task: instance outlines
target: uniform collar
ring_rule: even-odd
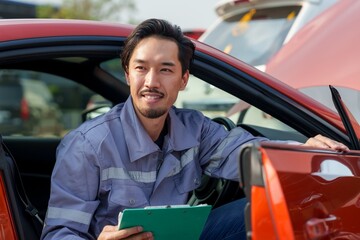
[[[126,139],[125,143],[129,152],[130,161],[132,162],[137,160],[150,154],[155,152],[160,151],[159,147],[154,143],[146,131],[136,115],[131,97],[129,97],[125,103],[120,115],[123,131]],[[165,138],[166,152],[171,151],[181,151],[195,146],[199,144],[195,137],[191,135],[191,131],[185,127],[183,123],[178,117],[175,112],[173,108],[171,108],[167,120],[168,127],[169,129],[168,134],[169,138]]]

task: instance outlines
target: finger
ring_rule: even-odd
[[[127,238],[135,240],[139,239],[152,239],[152,233],[150,232],[143,232],[143,228],[140,226],[136,226],[138,227],[134,227],[120,230],[115,234],[116,239],[122,239]]]
[[[135,235],[132,235],[128,238],[125,239],[130,240],[153,240],[154,238],[151,232],[142,232]]]
[[[319,134],[320,135],[315,136],[315,138],[323,142],[328,145],[331,149],[345,151],[349,151],[349,148],[345,145],[344,144],[339,142],[323,136]]]
[[[117,230],[118,229],[117,226],[107,225],[103,228],[103,232],[113,232]]]
[[[331,147],[329,148],[340,151],[349,151],[349,148],[345,145],[339,142],[333,141],[332,141],[327,144]]]
[[[133,227],[119,230],[116,235],[118,237],[125,238],[135,234],[139,233],[143,231],[143,228],[139,226],[135,227]]]
[[[349,148],[345,145],[341,143],[326,137],[319,134],[314,137],[309,139],[306,145],[315,147],[328,148],[339,151],[349,151]]]
[[[136,240],[152,240],[153,236],[151,232],[143,232],[143,228],[139,226],[120,230],[119,231],[118,226],[114,226],[108,225],[103,228],[103,229],[98,238],[98,240],[115,240],[119,239]]]
[[[305,144],[307,146],[322,148],[329,148],[331,147],[327,145],[327,144],[315,137],[311,138],[309,138]]]
[[[118,230],[117,227],[118,226],[106,225],[103,229],[101,233],[100,234],[97,239],[100,240],[117,239],[113,236],[115,235],[117,230]]]

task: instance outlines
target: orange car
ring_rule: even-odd
[[[245,63],[194,39],[196,46],[195,58],[190,71],[193,76],[190,81],[194,87],[181,92],[175,105],[181,107],[185,105],[201,111],[209,117],[228,128],[241,127],[256,135],[275,140],[291,140],[302,142],[318,133],[342,142],[352,150],[346,153],[322,149],[308,148],[297,145],[284,145],[275,142],[244,146],[239,153],[238,161],[239,182],[204,177],[201,187],[193,190],[189,196],[189,204],[210,203],[214,208],[235,199],[246,197],[250,200],[246,212],[247,226],[249,239],[360,239],[360,226],[355,219],[360,213],[360,153],[359,140],[360,128],[355,120],[350,117],[335,88],[331,89],[340,114],[319,103],[297,90]],[[13,74],[25,81],[29,80],[41,82],[46,85],[61,113],[60,125],[64,127],[61,133],[26,136],[20,129],[8,135],[2,134],[0,153],[0,239],[38,239],[50,194],[50,178],[55,161],[56,148],[63,136],[83,122],[85,109],[87,114],[92,113],[86,107],[91,97],[97,94],[106,99],[109,106],[125,101],[130,94],[119,59],[119,54],[126,38],[135,26],[113,23],[73,20],[28,20],[0,20],[0,74]],[[253,115],[243,112],[238,114],[246,116],[234,122],[222,115],[240,100],[276,119],[281,128],[274,128]],[[4,109],[0,109],[0,122],[10,115]],[[220,91],[202,88],[206,84]],[[0,134],[6,130],[0,128]]]

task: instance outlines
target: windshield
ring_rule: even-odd
[[[301,7],[302,6],[287,6],[285,7],[281,7],[261,9],[257,9],[253,8],[248,11],[224,19],[213,29],[210,32],[202,41],[227,53],[249,64],[254,66],[266,64],[269,59],[281,48],[283,42]]]

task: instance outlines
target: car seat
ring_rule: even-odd
[[[0,137],[0,172],[2,172],[2,175],[5,186],[7,198],[9,203],[10,211],[12,215],[11,217],[15,226],[16,231],[18,239],[39,239],[41,234],[43,223],[42,219],[38,215],[36,208],[31,204],[26,194],[22,181],[21,176],[19,171],[15,160],[3,141],[1,134]]]

